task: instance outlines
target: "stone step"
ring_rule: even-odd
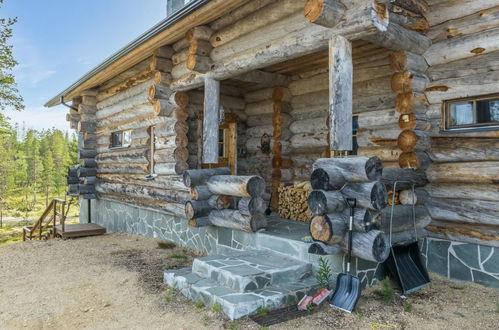
[[[302,262],[267,251],[249,251],[238,254],[229,256],[219,255],[198,258],[194,260],[192,268],[192,273],[204,278],[217,282],[221,286],[226,287],[237,292],[248,292],[257,290],[283,283],[289,283],[296,282],[309,277],[312,273],[311,264]]]
[[[261,308],[272,308],[284,305],[296,304],[304,295],[316,290],[317,286],[317,282],[315,278],[310,276],[297,281],[287,282],[275,283],[262,289],[257,289],[250,292],[239,292],[225,286],[221,286],[218,281],[203,277],[198,274],[192,272],[191,267],[186,269],[165,271],[164,280],[165,284],[178,289],[186,297],[194,301],[200,301],[209,306],[216,304],[220,304],[224,313],[231,319],[236,319],[256,313]]]

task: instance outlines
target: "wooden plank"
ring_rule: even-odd
[[[330,128],[330,150],[352,150],[352,117],[353,107],[352,103],[353,93],[353,74],[352,51],[352,46],[349,40],[342,36],[334,36],[330,39],[329,52],[329,85],[330,95],[329,106]]]
[[[66,224],[64,228],[64,233],[62,230],[62,226],[57,224],[56,228],[57,234],[64,238],[70,238],[83,237],[88,236],[101,235],[106,233],[106,228],[103,227],[96,224],[90,223],[85,224]]]
[[[210,164],[214,164],[218,163],[219,153],[219,120],[220,98],[220,82],[214,79],[206,78],[205,83],[204,113],[203,120],[203,163]]]

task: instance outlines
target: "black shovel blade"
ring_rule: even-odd
[[[340,310],[350,313],[354,310],[357,303],[360,297],[362,288],[360,280],[356,277],[346,273],[342,273],[338,275],[336,284],[336,288],[333,296],[330,301],[331,306]]]

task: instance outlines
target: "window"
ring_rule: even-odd
[[[445,101],[444,106],[444,130],[467,129],[494,128],[499,129],[499,95],[497,95],[462,99]]]
[[[232,174],[236,174],[237,152],[236,153],[237,145],[237,127],[236,116],[227,112],[224,117],[225,124],[219,126],[219,162],[216,164],[202,164],[202,168],[230,167]]]
[[[111,148],[128,147],[131,145],[131,131],[129,130],[127,131],[122,131],[112,132],[111,135]]]

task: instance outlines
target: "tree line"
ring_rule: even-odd
[[[77,139],[74,134],[70,135],[66,132],[56,129],[39,130],[29,129],[10,124],[5,116],[0,113],[0,201],[3,205],[3,209],[17,210],[23,212],[31,211],[37,204],[43,203],[47,206],[51,197],[64,198],[67,186],[66,177],[68,167],[74,166],[77,162]]]

